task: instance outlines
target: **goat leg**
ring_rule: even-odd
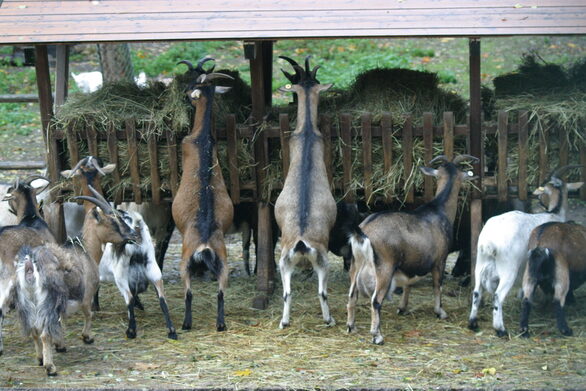
[[[432,271],[432,275],[434,294],[435,303],[434,304],[434,311],[440,319],[445,319],[448,317],[447,313],[443,310],[442,305],[441,297],[443,273],[443,268],[434,268]],[[408,286],[404,288],[404,294],[409,290]],[[402,299],[401,303],[404,301]]]
[[[327,297],[327,280],[328,274],[327,251],[324,255],[324,252],[320,252],[317,257],[316,261],[316,265],[314,267],[317,273],[318,279],[318,294],[322,311],[323,321],[330,327],[335,325],[335,321],[330,312]]]
[[[176,340],[177,336],[176,331],[170,318],[169,311],[166,300],[164,292],[163,282],[159,279],[153,283],[156,289],[157,295],[159,299],[159,303],[165,320],[168,331],[168,338]]]
[[[42,348],[43,364],[47,372],[47,376],[56,376],[57,374],[56,368],[53,363],[52,352],[52,337],[45,331],[41,333],[40,338],[42,342]]]
[[[131,293],[129,291],[130,299],[127,306],[128,314],[128,327],[126,331],[126,334],[127,338],[132,339],[136,338],[137,334],[136,329],[136,322],[134,310],[135,304],[135,300]]]
[[[291,277],[293,270],[293,265],[290,264],[290,258],[286,255],[288,251],[285,249],[283,249],[283,255],[279,261],[279,265],[282,282],[283,296],[284,305],[282,318],[280,322],[279,327],[281,329],[288,327],[290,323],[291,294]]]

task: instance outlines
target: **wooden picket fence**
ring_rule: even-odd
[[[382,144],[382,156],[385,173],[401,164],[407,174],[413,170],[413,143],[419,139],[423,144],[423,161],[427,162],[434,157],[434,144],[440,142],[443,147],[443,153],[449,157],[453,156],[456,143],[460,148],[459,153],[468,151],[469,128],[467,124],[455,124],[453,113],[445,112],[440,124],[435,124],[431,113],[424,113],[420,126],[414,126],[414,118],[406,116],[403,125],[399,128],[393,125],[391,113],[382,114],[377,124],[373,123],[373,114],[367,113],[362,115],[357,126],[350,114],[340,114],[336,121],[326,116],[320,116],[320,127],[325,139],[325,159],[329,178],[335,192],[342,194],[346,200],[352,201],[362,197],[367,200],[372,200],[373,184],[373,143]],[[115,186],[120,186],[122,179],[119,163],[127,164],[131,184],[126,189],[114,193],[114,202],[131,201],[138,203],[149,200],[157,203],[173,197],[178,189],[181,169],[180,143],[183,135],[167,132],[160,136],[143,139],[134,122],[128,121],[123,129],[110,128],[106,133],[99,133],[91,128],[67,132],[52,129],[49,136],[49,154],[60,158],[49,160],[49,174],[58,177],[56,160],[63,168],[73,166],[80,158],[80,144],[87,145],[87,153],[118,164],[111,180]],[[528,183],[529,143],[529,124],[527,112],[518,113],[516,122],[510,121],[508,112],[500,111],[496,123],[483,123],[482,130],[486,140],[496,141],[496,171],[483,176],[484,197],[506,201],[510,196],[525,200],[536,183]],[[257,127],[237,124],[234,115],[228,115],[225,121],[225,127],[214,129],[217,141],[226,145],[226,161],[219,162],[229,174],[225,179],[234,204],[244,201],[260,201],[260,187],[257,182],[262,176],[255,175],[246,180],[240,177],[238,155],[239,139],[253,139]],[[280,114],[277,125],[263,126],[265,139],[264,149],[270,157],[272,148],[280,148],[281,161],[269,164],[281,164],[282,178],[286,176],[289,162],[288,137],[291,131],[289,117],[285,114]],[[417,189],[412,186],[406,190],[403,201],[410,203],[432,199],[434,191],[434,181],[426,176],[422,188]],[[354,167],[352,163],[358,152],[351,148],[357,137],[361,139],[361,149],[363,188],[358,195],[351,186]],[[547,176],[550,164],[547,151],[549,139],[543,136],[539,143],[539,183]],[[147,154],[151,163],[148,172],[150,176],[150,190],[141,189],[140,157]],[[570,150],[566,137],[557,137],[562,142],[559,146],[559,166],[570,163]],[[515,177],[507,177],[506,169],[497,169],[506,166],[513,158],[517,161],[518,169]],[[333,162],[335,158],[341,159],[343,173],[334,181]],[[128,161],[122,163],[118,148],[120,142],[126,142],[128,149]],[[403,150],[402,157],[394,156],[393,139],[400,141]],[[385,192],[381,200],[389,203],[400,189]],[[342,142],[340,156],[334,156],[333,142],[339,138]],[[509,154],[511,139],[518,143],[518,154],[514,157]],[[159,155],[166,153],[168,167],[163,175]],[[579,151],[579,161],[586,166],[586,148],[583,144]],[[99,143],[106,143],[108,153],[104,156],[99,155]],[[586,199],[586,190],[581,192],[582,199]],[[253,170],[263,169],[258,163]],[[582,180],[586,180],[586,172],[582,172]]]

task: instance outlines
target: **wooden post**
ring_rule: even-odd
[[[392,145],[392,117],[390,113],[386,112],[382,114],[381,123],[381,134],[383,149],[383,155],[385,175],[391,171],[392,167],[393,156]],[[392,191],[387,190],[385,197],[385,202],[390,203],[394,195]]]
[[[69,74],[69,46],[65,44],[57,45],[56,50],[56,57],[55,98],[55,113],[59,111],[60,106],[64,104],[67,97]]]
[[[415,199],[414,194],[414,183],[413,179],[407,188],[409,178],[413,170],[413,134],[412,119],[410,115],[406,117],[402,135],[403,149],[403,155],[404,175],[403,182],[406,193],[406,204],[413,204]],[[416,173],[412,174],[416,176]]]
[[[46,159],[48,171],[48,176],[52,183],[58,182],[60,172],[62,167],[60,159],[60,154],[62,146],[57,141],[50,126],[50,122],[53,115],[53,101],[50,77],[50,73],[47,49],[45,45],[36,45],[35,50],[36,60],[35,64],[39,97],[40,113],[43,133],[46,149]],[[61,202],[54,202],[51,208],[46,208],[46,220],[49,227],[56,239],[58,243],[64,242],[66,238],[65,224],[63,210],[63,206]],[[51,190],[49,200],[52,202],[58,199],[58,190]]]
[[[500,202],[506,202],[508,198],[507,162],[508,148],[508,113],[505,111],[498,111],[498,162],[497,180],[498,200]]]
[[[258,242],[256,250],[257,254],[257,288],[259,295],[253,299],[253,307],[259,309],[266,309],[268,305],[269,295],[273,293],[275,268],[271,223],[271,214],[269,206],[270,194],[263,194],[263,187],[266,177],[265,168],[268,163],[268,145],[266,132],[257,135],[254,147],[255,160],[257,164],[256,171],[256,185],[258,204],[258,230],[257,234]],[[252,98],[252,118],[255,126],[260,126],[266,111],[267,103],[271,101],[266,95],[271,93],[270,82],[273,74],[267,69],[272,61],[272,42],[260,41],[245,42],[245,56],[250,61]]]
[[[525,201],[527,200],[528,192],[527,176],[528,164],[528,114],[526,110],[519,113],[519,120],[518,124],[519,128],[518,135],[519,152],[518,171],[518,196],[520,200]]]
[[[428,112],[423,113],[423,132],[424,154],[424,164],[428,164],[433,158],[433,118],[432,113]],[[432,177],[426,175],[424,178],[424,201],[428,202],[432,200],[434,196],[434,182]]]
[[[364,189],[365,200],[368,204],[372,204],[374,200],[372,199],[373,183],[372,146],[372,133],[371,126],[372,118],[371,114],[363,114],[361,118],[361,122],[363,146],[362,150],[363,156],[363,167]]]
[[[470,244],[471,264],[471,275],[474,275],[478,237],[482,226],[482,182],[484,166],[484,158],[482,152],[481,106],[481,53],[480,40],[477,38],[470,38],[469,43],[469,61],[470,83],[470,118],[469,122],[470,142],[470,154],[480,159],[478,163],[473,165],[474,175],[478,176],[476,183],[477,188],[472,193],[472,199],[470,208],[471,238]]]

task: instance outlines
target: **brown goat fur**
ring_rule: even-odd
[[[289,139],[290,162],[283,188],[275,203],[275,217],[281,232],[281,255],[279,264],[283,288],[284,305],[282,317],[279,328],[289,327],[291,302],[291,277],[296,264],[310,261],[318,277],[318,293],[324,321],[329,325],[334,325],[336,321],[331,317],[327,300],[328,254],[329,233],[335,222],[337,213],[336,204],[331,192],[324,160],[324,143],[323,136],[317,126],[319,93],[330,88],[332,84],[320,84],[316,77],[319,67],[309,68],[309,57],[305,60],[305,70],[294,61],[286,57],[281,57],[290,63],[295,71],[295,76],[283,71],[291,83],[279,89],[283,91],[296,93],[298,99],[297,124]]]
[[[520,324],[523,335],[527,337],[529,335],[528,322],[532,296],[536,286],[540,286],[545,293],[553,293],[553,304],[558,328],[562,334],[567,336],[572,335],[572,330],[567,324],[565,317],[564,309],[566,302],[574,300],[573,291],[586,281],[586,258],[584,254],[584,248],[586,248],[586,227],[572,222],[565,223],[553,222],[540,225],[532,231],[528,245],[529,257],[523,278],[523,292],[522,311]]]
[[[57,352],[62,352],[66,351],[61,324],[65,316],[75,311],[78,306],[82,310],[84,317],[84,326],[82,332],[82,338],[85,344],[90,344],[94,341],[91,335],[91,310],[92,300],[98,287],[99,279],[98,265],[84,252],[82,247],[63,248],[53,243],[49,243],[35,248],[23,251],[19,255],[19,265],[17,275],[17,307],[25,333],[32,335],[39,364],[44,366],[48,375],[56,375],[56,369],[52,357],[52,345],[55,344]]]
[[[188,65],[194,81],[188,90],[187,95],[195,109],[195,116],[191,133],[182,140],[182,175],[179,188],[174,198],[172,206],[173,218],[183,238],[180,272],[185,292],[185,315],[182,329],[187,330],[192,328],[191,303],[192,298],[191,285],[191,276],[200,268],[208,268],[219,281],[216,328],[219,332],[225,330],[224,311],[224,293],[227,287],[229,271],[224,235],[230,227],[233,219],[233,205],[226,188],[217,157],[217,150],[211,132],[211,122],[213,94],[229,91],[224,87],[215,86],[210,82],[214,79],[231,77],[222,74],[206,72],[201,65],[211,59],[205,58],[199,62],[195,69],[189,62],[183,61]]]
[[[435,301],[434,310],[438,317],[445,319],[447,315],[441,305],[441,287],[446,261],[452,238],[452,228],[456,213],[459,189],[464,181],[472,178],[468,172],[461,171],[457,165],[465,159],[476,159],[467,155],[460,155],[450,162],[443,156],[433,159],[431,164],[440,159],[444,163],[436,169],[426,167],[420,168],[424,174],[433,176],[438,179],[437,191],[434,199],[411,212],[382,212],[371,215],[360,224],[358,232],[351,236],[353,256],[353,264],[350,271],[350,284],[347,327],[349,332],[355,330],[355,305],[360,292],[371,297],[371,332],[374,344],[383,344],[383,337],[380,331],[380,311],[383,302],[393,288],[393,283],[397,285],[399,279],[404,287],[398,313],[406,313],[411,283],[419,276],[432,273]]]

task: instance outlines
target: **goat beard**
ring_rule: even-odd
[[[34,283],[35,279],[34,271],[34,267],[32,263],[33,262],[27,261],[25,264],[25,278],[26,282],[30,284]]]

